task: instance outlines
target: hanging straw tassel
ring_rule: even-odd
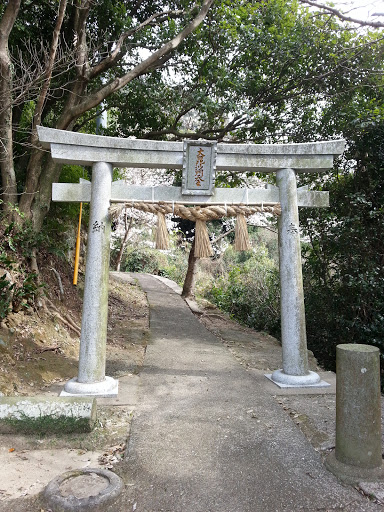
[[[200,258],[207,258],[213,255],[213,253],[209,238],[207,229],[206,222],[202,220],[196,220],[195,231],[195,257]]]
[[[165,217],[164,213],[163,213],[159,211],[157,215],[158,218],[156,236],[156,249],[163,250],[167,250],[169,247],[169,240],[168,233],[166,225]]]
[[[236,251],[243,251],[251,249],[248,233],[247,225],[246,220],[244,215],[240,213],[237,216],[235,231],[235,242],[234,246]]]

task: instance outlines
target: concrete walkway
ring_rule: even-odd
[[[140,512],[232,512],[329,511],[338,510],[359,512],[384,509],[378,505],[369,502],[353,488],[343,486],[324,468],[319,455],[275,399],[271,390],[272,384],[261,375],[244,369],[225,346],[203,326],[176,292],[150,275],[137,275],[140,285],[147,294],[150,307],[150,339],[140,380],[137,405],[131,432],[126,462],[129,496],[124,510]]]

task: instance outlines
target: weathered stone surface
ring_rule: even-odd
[[[183,147],[183,159],[182,188],[183,194],[195,196],[203,195],[204,196],[212,196],[215,188],[216,156],[217,152],[217,142],[213,141],[190,141],[184,140]]]
[[[86,268],[81,333],[78,381],[84,383],[104,381],[105,375],[105,350],[107,330],[108,290],[108,276],[110,249],[110,241],[111,223],[108,211],[110,200],[112,177],[112,167],[109,163],[99,162],[93,166],[91,201],[87,248]]]
[[[100,147],[121,148],[130,150],[159,151],[164,151],[166,146],[168,151],[178,152],[183,150],[183,142],[171,142],[157,141],[141,139],[127,139],[116,137],[111,137],[73,132],[37,126],[39,139],[43,147],[47,148],[52,143]],[[326,141],[292,144],[217,144],[221,152],[236,154],[299,154],[316,155],[320,154],[331,155],[338,155],[344,150],[345,140],[335,140],[333,141]]]
[[[93,175],[91,189],[91,213],[85,284],[79,370],[78,378],[72,380],[64,390],[71,394],[82,394],[81,385],[99,384],[105,382],[105,354],[107,314],[107,281],[104,276],[108,273],[109,249],[109,236],[108,208],[112,195],[112,165],[126,167],[172,168],[181,169],[183,165],[183,143],[173,143],[144,140],[132,140],[82,134],[38,127],[39,138],[44,147],[50,148],[52,157],[55,161],[63,163],[93,164]],[[312,385],[320,382],[319,375],[308,370],[307,356],[298,217],[298,197],[295,172],[326,170],[333,166],[333,158],[344,150],[344,141],[282,145],[243,145],[217,144],[217,170],[277,172],[279,193],[275,187],[252,193],[264,196],[271,195],[281,202],[282,210],[280,237],[280,261],[282,308],[283,370],[273,373],[272,379],[285,385]],[[299,192],[304,196],[311,207],[319,196],[326,204],[329,199],[304,189]],[[89,188],[87,184],[82,184],[83,192],[76,188],[68,195],[79,202],[85,192],[89,198]],[[129,200],[125,187],[117,183],[115,192],[124,196],[113,200]],[[61,194],[54,191],[55,200],[69,200],[65,190]],[[95,229],[100,232],[100,225],[103,233],[99,242],[93,242]],[[155,201],[155,187],[146,190]],[[249,204],[249,194],[246,189],[246,196],[239,201]],[[164,196],[156,199],[167,200]]]
[[[54,183],[52,187],[52,200],[59,202],[90,202],[91,198],[91,183]]]
[[[327,462],[329,468],[342,479],[350,483],[382,479],[384,475],[382,463],[381,430],[380,356],[379,348],[360,344],[343,344],[337,346],[336,359],[336,373],[337,377],[336,394],[336,449]]]
[[[107,160],[117,167],[169,168],[182,169],[182,154],[169,151],[156,152],[156,150],[146,151],[129,151],[121,149],[87,146],[77,146],[66,144],[51,144],[51,151],[52,157],[57,163],[67,164],[88,165],[103,160]],[[325,155],[307,156],[278,154],[274,155],[252,154],[236,154],[220,153],[218,148],[217,161],[217,170],[242,171],[274,172],[282,168],[288,167],[303,172],[320,172],[330,169],[333,165],[333,155]]]
[[[382,462],[381,447],[381,414],[380,391],[380,352],[378,348],[366,345],[356,344],[337,345],[337,367],[336,372],[337,376],[336,415],[337,420],[336,429],[336,457],[341,461],[347,464],[358,465],[364,467],[380,467]]]
[[[66,393],[84,395],[116,396],[117,390],[117,383],[112,379],[106,379],[105,372],[108,307],[108,287],[111,225],[108,209],[110,205],[110,201],[112,178],[112,165],[104,162],[98,162],[93,166],[91,190],[91,199],[84,292],[79,361],[79,370],[77,378],[68,382],[64,389]]]
[[[124,139],[84,134],[39,127],[38,131],[40,141],[44,147],[50,147],[53,159],[58,162],[85,165],[102,161],[110,162],[115,166],[121,166],[157,168],[170,168],[181,169],[183,165],[183,143],[158,141]],[[333,167],[333,157],[342,153],[344,149],[344,140],[312,143],[272,145],[264,144],[217,144],[217,170],[273,172],[283,168],[291,168],[304,172],[323,171]]]
[[[0,397],[0,433],[9,433],[17,431],[28,433],[36,432],[47,433],[55,433],[80,431],[84,432],[92,430],[96,421],[96,400],[92,398],[86,398],[39,397]]]
[[[99,398],[109,398],[116,397],[118,394],[119,381],[111,377],[105,376],[103,380],[99,382],[96,381],[84,383],[79,381],[77,377],[69,380],[60,394],[60,396],[96,396]],[[101,358],[105,357],[105,348],[103,353],[101,353]]]
[[[140,201],[170,201],[195,204],[200,203],[208,204],[215,203],[242,203],[247,204],[276,203],[280,201],[278,188],[258,189],[247,189],[242,188],[236,189],[226,189],[216,188],[212,196],[200,196],[196,195],[191,199],[183,195],[180,187],[158,186],[154,187],[129,185],[122,180],[112,183],[111,198],[111,202]],[[54,183],[52,188],[53,196],[53,201],[64,202],[89,202],[91,198],[91,183],[74,184],[62,183]],[[302,189],[297,191],[297,202],[299,207],[329,207],[329,192],[325,191],[310,191]]]
[[[337,459],[334,452],[331,452],[325,462],[325,467],[340,479],[344,483],[352,485],[358,485],[361,481],[368,482],[372,482],[379,481],[384,482],[384,467],[368,468],[349,464],[345,464]]]
[[[320,382],[320,377],[314,372],[309,372],[307,350],[304,302],[301,259],[300,232],[297,199],[296,172],[292,169],[282,169],[277,172],[277,183],[279,187],[282,212],[279,221],[279,256],[281,303],[281,326],[283,361],[283,370],[274,372],[271,379],[286,386],[314,385]]]
[[[384,505],[384,482],[361,482],[360,481],[359,486],[366,495],[372,496],[379,501],[380,501],[380,503]]]
[[[114,511],[116,510],[113,506],[123,489],[123,481],[114,473],[107,470],[96,468],[89,468],[76,471],[70,471],[61,475],[50,482],[43,493],[43,499],[47,506],[51,508],[54,512],[83,512],[87,511],[100,512]]]

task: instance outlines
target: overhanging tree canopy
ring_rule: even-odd
[[[329,100],[341,94],[353,96],[359,87],[376,87],[381,72],[383,47],[379,32],[359,36],[328,16],[306,11],[293,2],[279,0],[257,3],[243,0],[215,2],[208,0],[195,4],[186,0],[177,2],[118,2],[82,0],[76,3],[26,0],[20,5],[19,0],[9,0],[0,7],[1,21],[0,58],[5,70],[1,84],[2,116],[0,126],[1,150],[0,161],[5,205],[15,202],[21,192],[19,206],[38,231],[49,208],[51,183],[57,180],[61,170],[38,149],[35,128],[37,124],[75,131],[92,131],[101,103],[109,112],[111,124],[108,134],[152,138],[205,138],[263,142],[308,140],[311,136],[301,128],[313,124]],[[232,182],[228,176],[223,181]]]
[[[58,7],[56,2],[26,2],[20,7],[20,0],[9,0],[0,10],[2,17],[0,24],[0,63],[5,70],[2,74],[1,86],[2,114],[0,136],[3,142],[0,158],[4,204],[15,203],[17,193],[16,174],[24,187],[19,206],[27,217],[31,217],[38,230],[49,208],[51,183],[59,178],[60,170],[37,146],[36,126],[41,122],[62,129],[73,129],[79,117],[97,107],[106,98],[126,86],[130,81],[163,65],[177,48],[203,21],[214,0],[203,0],[199,3],[191,2],[153,2],[145,1],[95,2],[84,0],[74,3],[61,0]],[[20,121],[17,142],[31,145],[31,152],[22,160],[21,170],[13,167],[12,123]],[[19,153],[20,157],[25,151],[25,144]]]

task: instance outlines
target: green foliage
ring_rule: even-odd
[[[79,216],[80,207],[80,203],[69,203],[53,202],[50,208],[50,214],[46,219],[42,229],[41,235],[44,239],[44,246],[48,252],[55,254],[62,259],[66,260],[71,252],[75,247]],[[90,180],[89,172],[81,166],[73,165],[63,165],[60,176],[60,183],[79,183],[80,178]],[[89,203],[83,203],[82,208],[82,226],[86,228],[89,218]]]
[[[57,219],[59,225],[55,227],[60,233],[63,225],[69,226],[71,225],[76,225],[79,214],[79,203],[53,203],[50,207],[54,209],[50,217],[47,221],[51,230],[55,229],[54,224]],[[59,182],[62,183],[79,183],[80,179],[91,180],[88,170],[81,166],[75,165],[63,165],[61,170]],[[82,218],[85,223],[88,219],[89,209],[88,203],[84,203],[83,206]]]
[[[4,214],[0,214],[0,219],[2,223],[0,230],[1,247],[0,248],[0,264],[7,265],[12,264],[12,261],[16,263],[17,259],[20,255],[24,258],[30,258],[34,249],[36,249],[44,240],[44,235],[35,232],[30,221],[24,219],[24,215],[19,210],[17,206],[12,207],[14,221],[7,223]]]
[[[185,41],[168,62],[166,70],[157,70],[132,82],[110,102],[113,121],[109,128],[111,135],[130,135],[147,138],[183,138],[195,133],[204,138],[221,140],[228,136],[238,141],[250,140],[261,143],[303,138],[305,130],[312,129],[311,138],[316,137],[313,127],[332,98],[355,91],[357,87],[376,87],[382,66],[382,42],[380,34],[358,34],[339,24],[337,19],[307,10],[294,1],[274,0],[258,3],[242,0],[230,1],[224,0],[215,4],[211,9],[207,21]],[[229,175],[229,181],[236,180],[236,175]],[[222,187],[226,181],[219,177]],[[121,108],[114,108],[118,102]]]
[[[2,419],[3,422],[11,432],[27,435],[36,435],[43,437],[54,434],[81,432],[90,432],[94,427],[87,418],[80,418],[73,416],[67,416],[63,415],[55,417],[46,415],[43,415],[39,417],[30,417],[22,413],[19,418],[13,417]]]
[[[160,270],[161,266],[165,266],[167,262],[166,257],[161,252],[151,248],[143,248],[135,247],[129,249],[124,256],[121,265],[121,270],[125,272],[143,272],[156,275],[160,275]]]
[[[279,299],[279,284],[278,271],[273,261],[269,258],[265,247],[260,247],[259,249],[242,253],[235,253],[231,247],[224,254],[225,264],[229,271],[218,278],[210,288],[206,290],[205,296],[223,310],[229,313],[237,320],[255,329],[269,332],[271,335],[279,336],[280,328]]]
[[[13,222],[5,226],[5,228],[2,234],[3,244],[2,252],[7,251],[9,254],[20,255],[25,258],[31,257],[32,251],[38,247],[44,240],[44,235],[36,233],[33,229],[31,222],[26,221],[23,225]]]
[[[323,365],[334,370],[336,345],[340,343],[362,343],[378,346],[383,354],[384,348],[384,259],[383,253],[384,239],[384,123],[376,120],[368,124],[366,117],[363,123],[345,124],[345,132],[356,139],[349,141],[348,159],[344,169],[338,169],[337,179],[331,175],[324,180],[323,187],[330,190],[331,208],[323,212],[301,212],[301,223],[311,243],[304,249],[304,277],[307,319],[308,344]]]
[[[179,248],[176,248],[166,254],[167,258],[167,265],[161,267],[159,275],[166,277],[174,281],[181,286],[183,286],[185,278],[187,272],[188,256],[187,252]]]
[[[31,222],[27,221],[22,224],[17,220],[23,218],[23,216],[16,207],[14,208],[15,220],[8,224],[4,222],[0,230],[0,238],[1,242],[0,253],[0,267],[15,275],[14,281],[10,281],[5,273],[0,278],[0,319],[5,318],[11,310],[17,311],[31,307],[34,303],[35,297],[43,285],[39,284],[37,275],[28,269],[27,262],[32,255],[34,250],[46,241],[43,233],[37,233],[33,230]]]
[[[127,272],[144,272],[169,278],[182,286],[187,268],[187,256],[184,251],[176,248],[171,251],[162,252],[158,250],[149,247],[143,248],[137,247],[129,247],[123,257],[121,265],[121,270]]]
[[[0,319],[4,319],[9,313],[12,300],[12,296],[15,285],[14,283],[10,283],[8,279],[6,274],[3,274],[0,278]]]
[[[35,273],[29,273],[23,278],[20,286],[15,287],[12,302],[14,311],[18,311],[22,309],[27,309],[33,306],[37,295],[41,289],[46,285],[38,283],[38,275]]]
[[[27,309],[33,306],[37,295],[44,286],[44,284],[39,284],[37,273],[29,273],[19,267],[16,274],[15,282],[10,282],[5,273],[0,277],[0,319],[5,318],[12,310],[16,312],[23,309]],[[4,259],[1,260],[0,265],[4,266]],[[12,270],[12,265],[8,265],[8,270]]]

